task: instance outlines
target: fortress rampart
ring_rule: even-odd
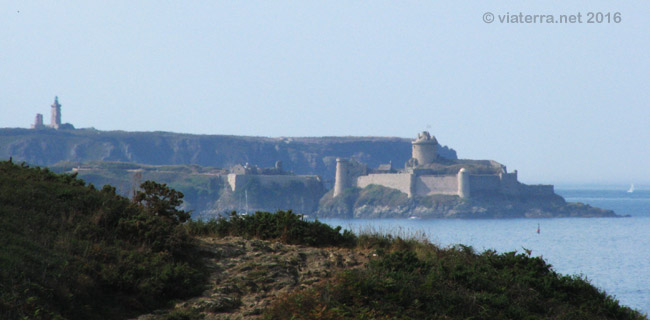
[[[230,209],[237,210],[285,210],[293,209],[301,213],[310,213],[318,209],[319,200],[326,191],[320,177],[315,175],[294,175],[283,171],[279,161],[274,168],[258,168],[247,164],[243,166],[239,165],[231,169],[231,173],[222,176],[227,183],[226,188],[233,193],[229,196],[239,202],[239,207]],[[237,173],[232,171],[239,171],[244,173]]]
[[[281,187],[286,187],[293,183],[297,183],[305,185],[305,187],[317,184],[321,184],[321,180],[318,176],[296,175],[256,175],[236,174],[232,173],[227,175],[227,181],[230,187],[233,192],[245,187],[253,181],[259,182],[260,186],[267,187],[272,187],[276,186]]]
[[[530,186],[518,182],[517,171],[510,173],[506,172],[506,167],[493,160],[463,160],[436,162],[436,156],[437,140],[427,132],[423,132],[413,141],[412,158],[405,165],[405,169],[395,172],[391,170],[382,170],[383,166],[393,168],[389,165],[383,165],[373,173],[350,176],[349,163],[344,159],[337,159],[337,168],[335,186],[333,196],[341,195],[346,187],[364,188],[373,184],[398,190],[408,195],[408,197],[438,195],[456,195],[462,198],[477,196],[503,195],[508,196],[549,196],[554,195],[553,185],[540,185]]]
[[[418,196],[424,196],[436,194],[453,195],[457,195],[458,191],[458,178],[454,175],[446,175],[438,176],[429,175],[425,176],[415,176],[415,187],[414,194]]]
[[[364,188],[369,185],[374,184],[396,189],[407,194],[410,198],[413,194],[413,175],[408,173],[396,173],[394,174],[371,174],[363,176],[356,178],[355,186],[360,188]]]
[[[479,194],[500,193],[501,189],[501,181],[498,175],[489,175],[483,174],[479,175],[475,175],[469,174],[470,190],[471,194]]]

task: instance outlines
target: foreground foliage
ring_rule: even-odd
[[[313,288],[293,293],[276,302],[265,314],[265,319],[646,319],[636,311],[623,307],[612,297],[599,290],[587,281],[577,276],[565,276],[558,274],[541,258],[513,252],[501,254],[490,251],[478,254],[470,247],[464,246],[442,249],[420,240],[396,238],[378,235],[363,235],[359,237],[359,247],[375,248],[376,257],[364,268],[346,271],[332,279]]]
[[[356,237],[350,231],[346,230],[341,234],[341,226],[334,228],[318,221],[307,221],[290,211],[279,211],[275,213],[263,212],[257,212],[251,215],[238,215],[234,212],[227,218],[220,218],[207,221],[192,221],[186,225],[191,234],[201,236],[237,236],[267,240],[277,240],[289,244],[299,244],[311,246],[332,246],[349,247],[355,245]]]
[[[98,319],[123,318],[166,305],[169,300],[199,293],[204,276],[199,265],[192,261],[193,241],[180,223],[189,217],[187,213],[175,209],[183,195],[158,184],[148,181],[133,201],[117,195],[114,187],[106,186],[100,191],[71,175],[57,175],[47,169],[33,168],[8,162],[0,162],[0,313],[3,319],[25,318],[34,319]]]
[[[543,259],[515,253],[498,254],[492,251],[476,254],[471,247],[459,246],[447,249],[441,249],[423,240],[368,234],[356,235],[315,221],[305,221],[290,211],[273,213],[263,212],[208,221],[186,221],[190,215],[176,208],[184,195],[154,181],[143,184],[132,200],[116,195],[114,187],[106,186],[99,191],[71,175],[57,175],[47,170],[0,162],[0,319],[108,319],[126,318],[167,305],[170,300],[199,294],[207,274],[198,263],[192,236],[238,236],[281,241],[292,245],[355,247],[361,251],[375,251],[368,266],[344,272],[311,288],[289,294],[276,302],[263,316],[268,319],[606,319],[644,319],[642,315],[625,307],[580,277],[558,275]],[[167,319],[194,319],[202,316],[195,310],[180,310],[167,315]]]

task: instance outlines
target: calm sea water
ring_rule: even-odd
[[[564,218],[542,219],[474,220],[415,220],[393,219],[372,220],[362,219],[347,220],[343,219],[326,219],[321,221],[333,225],[338,225],[356,231],[371,230],[396,234],[411,234],[424,232],[431,241],[442,246],[459,244],[471,245],[477,250],[495,249],[500,252],[516,251],[523,252],[522,248],[531,249],[534,256],[542,256],[558,272],[565,274],[577,274],[586,277],[590,282],[614,296],[623,304],[650,315],[650,190],[640,190],[630,194],[623,190],[561,190],[555,190],[570,202],[581,202],[603,208],[612,209],[619,214],[633,216],[629,218]],[[541,231],[539,235],[536,231],[539,223]]]

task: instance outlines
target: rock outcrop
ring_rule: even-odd
[[[151,314],[140,316],[138,320],[149,320],[158,319],[179,310],[201,314],[201,319],[257,319],[265,308],[275,300],[293,291],[310,287],[333,276],[337,271],[364,266],[368,261],[368,252],[359,249],[321,248],[283,244],[278,242],[259,240],[248,240],[237,237],[227,237],[223,238],[206,238],[200,239],[201,254],[211,275],[202,296],[178,303],[172,310],[161,310]]]
[[[454,195],[437,195],[408,198],[406,194],[402,193],[397,190],[376,185],[371,185],[363,189],[355,188],[348,189],[345,193],[337,197],[332,197],[332,191],[326,193],[320,201],[317,216],[325,218],[421,218],[426,219],[449,218],[477,219],[512,218],[588,217],[621,217],[613,211],[597,208],[586,204],[578,203],[568,203],[560,196],[556,194],[542,197],[511,197],[494,195],[463,199]]]

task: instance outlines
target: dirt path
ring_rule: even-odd
[[[263,310],[276,298],[290,292],[311,286],[318,282],[328,278],[340,270],[364,265],[368,260],[368,253],[357,249],[325,248],[317,248],[284,244],[276,242],[257,240],[248,240],[237,237],[228,237],[224,238],[207,238],[199,239],[202,257],[210,271],[210,275],[206,291],[200,296],[177,304],[175,309],[195,310],[201,312],[204,319],[257,319]],[[162,311],[139,317],[140,320],[157,319],[172,310]]]

